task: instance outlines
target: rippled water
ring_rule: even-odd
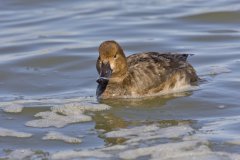
[[[159,159],[175,159],[240,159],[240,138],[239,133],[240,115],[240,73],[239,69],[240,61],[240,3],[236,0],[220,1],[195,0],[161,0],[139,1],[135,0],[125,1],[115,1],[111,0],[99,1],[54,0],[50,1],[24,0],[1,1],[0,12],[0,102],[0,158],[13,159],[62,159],[82,158],[111,159]],[[106,101],[101,105],[96,102],[95,95],[97,73],[95,67],[95,62],[98,55],[97,48],[101,42],[110,39],[118,41],[124,49],[127,55],[138,52],[151,51],[170,51],[196,54],[188,59],[203,80],[197,90],[158,97],[133,100]],[[56,138],[64,140],[45,140],[48,134],[52,138]]]

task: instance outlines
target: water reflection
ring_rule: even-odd
[[[165,104],[169,101],[173,99],[179,98],[181,97],[190,96],[192,93],[192,91],[184,91],[186,92],[181,92],[168,94],[159,96],[153,96],[138,98],[133,98],[115,99],[109,99],[99,100],[100,103],[104,103],[109,105],[113,107],[133,107],[142,108],[147,107],[145,108],[152,107],[160,107]]]
[[[118,114],[123,110],[136,109],[144,111],[145,109],[154,108],[160,108],[170,101],[184,96],[190,96],[192,93],[192,91],[186,91],[188,92],[184,92],[171,94],[160,96],[140,98],[130,99],[109,99],[101,100],[100,103],[109,104],[112,108],[110,111],[97,113],[94,116],[95,125],[95,129],[99,131],[99,137],[103,139],[106,143],[106,145],[111,145],[120,144],[124,143],[127,139],[123,137],[111,138],[107,137],[103,134],[112,131],[131,127],[141,125],[147,125],[155,123],[159,124],[162,127],[175,126],[181,124],[193,124],[193,120],[180,120],[182,119],[176,120],[171,119],[155,120],[148,120],[150,121],[142,120],[133,120],[127,119]]]
[[[103,113],[97,113],[94,117],[95,125],[95,129],[99,131],[99,138],[104,139],[105,142],[107,146],[110,145],[122,144],[123,143],[128,139],[124,137],[106,137],[105,134],[106,133],[117,130],[121,129],[130,128],[137,126],[146,125],[157,124],[161,127],[166,127],[182,125],[189,125],[194,126],[194,124],[196,129],[196,121],[192,120],[168,120],[148,121],[132,121],[126,120],[119,116],[115,113],[111,111]]]
[[[113,113],[109,112],[111,113],[100,113],[95,115],[94,118],[93,118],[96,124],[95,125],[95,129],[101,131],[101,134],[100,132],[99,137],[104,139],[104,141],[108,144],[119,144],[124,142],[125,140],[126,139],[122,137],[118,138],[105,138],[104,133],[105,133],[122,128],[127,128],[129,125],[129,123],[122,118],[118,116]]]

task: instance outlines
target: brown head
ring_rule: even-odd
[[[126,74],[128,69],[127,65],[127,61],[124,53],[122,48],[121,47],[117,42],[113,41],[106,41],[102,43],[99,48],[99,56],[96,65],[96,67],[100,77],[99,76],[98,83],[100,79],[105,79],[109,80],[114,79],[119,80],[123,78]]]

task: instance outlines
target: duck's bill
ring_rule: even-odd
[[[99,83],[103,81],[108,81],[112,73],[112,71],[110,67],[110,64],[109,63],[105,64],[103,63],[101,66],[99,78],[97,80],[98,84]]]

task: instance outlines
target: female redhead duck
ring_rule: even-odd
[[[188,86],[192,84],[197,82],[198,77],[193,67],[187,62],[187,58],[190,54],[178,54],[166,53],[150,52],[135,54],[126,57],[121,46],[117,42],[113,41],[105,41],[100,45],[99,50],[99,56],[96,63],[96,67],[99,74],[99,78],[97,79],[98,85],[96,93],[97,97],[101,99],[116,98],[122,98],[141,97],[146,96],[153,95],[165,92],[169,92],[170,90],[177,89],[183,86]]]

